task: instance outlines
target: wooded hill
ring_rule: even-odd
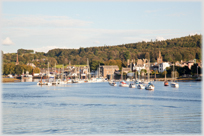
[[[54,49],[50,50],[46,53],[42,52],[35,52],[35,54],[33,50],[20,49],[17,51],[19,55],[18,56],[19,64],[26,64],[29,62],[34,63],[38,67],[42,68],[47,66],[47,62],[49,62],[51,67],[55,64],[61,64],[68,65],[70,60],[72,65],[86,65],[88,57],[90,63],[94,62],[100,62],[106,64],[112,60],[120,60],[124,66],[126,63],[127,59],[135,59],[137,62],[137,59],[150,58],[150,62],[156,62],[160,50],[164,61],[168,61],[173,62],[182,60],[187,61],[193,59],[201,60],[201,35],[194,35],[192,36],[187,36],[179,38],[169,39],[162,41],[141,42],[135,43],[130,43],[121,45],[113,46],[90,47],[84,48],[82,47],[78,49]],[[16,63],[16,53],[7,53],[3,55],[3,60],[4,64],[7,63]]]

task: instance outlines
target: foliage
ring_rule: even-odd
[[[35,73],[39,73],[40,71],[40,69],[38,68],[33,68],[32,66],[26,65],[22,64],[24,65],[16,65],[11,63],[7,63],[5,64],[4,62],[3,67],[3,74],[6,75],[11,74],[15,74],[19,75],[22,74],[23,70],[25,75],[26,71],[29,71],[29,74],[32,74],[33,72]]]

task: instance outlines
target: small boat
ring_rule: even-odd
[[[147,83],[149,84],[145,86],[145,89],[148,90],[154,90],[155,87],[154,86],[152,83]]]
[[[145,86],[142,84],[138,84],[137,87],[139,89],[145,89]]]
[[[175,82],[171,82],[171,87],[173,87],[178,88],[179,86],[179,84]]]
[[[119,86],[122,87],[129,87],[129,85],[123,80],[122,82],[121,80]]]
[[[169,86],[168,81],[164,81],[164,86],[168,86],[168,84]]]
[[[155,89],[154,85],[150,82],[149,83],[150,79],[149,81],[150,76],[149,73],[151,72],[148,72],[148,82],[149,82],[145,87],[146,90],[154,90]],[[150,59],[149,61],[149,71],[150,69]]]
[[[173,65],[173,81],[171,83],[171,87],[173,87],[178,88],[179,86],[179,84],[175,82],[174,77],[175,79],[174,74],[174,70],[175,72],[174,67],[174,63]]]
[[[113,86],[117,86],[118,85],[114,82],[116,81],[111,81],[110,80],[109,85]]]
[[[131,88],[136,88],[136,85],[133,83],[132,83],[128,86]]]

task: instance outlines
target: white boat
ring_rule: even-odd
[[[148,82],[149,82],[145,87],[146,90],[154,90],[155,87],[154,86],[150,81],[149,83],[150,79],[149,81],[150,68],[150,59],[149,61],[149,67],[148,78]]]
[[[45,85],[51,86],[53,84],[50,82],[45,82]]]
[[[171,87],[173,87],[178,88],[179,86],[179,84],[175,82],[171,82]]]
[[[154,86],[152,83],[147,83],[149,84],[145,86],[145,89],[148,90],[154,90],[155,87]]]
[[[72,83],[84,83],[86,81],[79,79],[76,79],[72,80]]]
[[[103,82],[104,80],[104,79],[100,77],[101,78],[96,78],[96,82]]]
[[[145,89],[145,86],[142,84],[138,84],[137,87],[139,89]]]
[[[46,85],[51,86],[53,84],[50,82],[44,82],[40,81],[36,84],[39,85]]]
[[[129,85],[123,80],[122,82],[121,80],[119,86],[122,87],[129,87]]]
[[[132,83],[129,85],[129,88],[136,88],[136,85]]]
[[[117,86],[117,84],[115,83],[116,82],[111,80],[109,83],[111,86]]]
[[[171,87],[173,87],[178,88],[179,86],[179,84],[174,81],[174,63],[173,65],[173,81],[171,81]]]
[[[63,84],[67,84],[67,82],[65,81],[60,80],[62,79],[57,79],[55,83],[54,81],[53,84],[59,85]]]
[[[141,83],[141,80],[138,80],[138,78],[135,82],[135,84],[137,84]]]

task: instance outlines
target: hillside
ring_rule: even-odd
[[[136,59],[134,60],[145,58],[150,58],[150,62],[155,62],[157,59],[159,51],[160,49],[164,61],[168,61],[173,62],[182,60],[186,61],[191,59],[195,59],[201,60],[201,35],[196,35],[192,36],[187,36],[179,38],[164,40],[166,41],[143,42],[125,44],[121,45],[113,46],[91,47],[75,49],[54,49],[50,50],[46,53],[40,52],[33,53],[32,49],[27,51],[27,52],[23,49],[18,49],[19,55],[18,59],[20,64],[25,64],[29,62],[33,63],[39,67],[47,67],[48,60],[53,67],[55,63],[60,64],[68,65],[70,60],[72,64],[79,65],[83,65],[87,63],[87,58],[89,58],[89,62],[97,61],[103,63],[107,62],[109,60],[121,60],[124,65],[127,59]],[[11,54],[7,53],[8,54],[3,54],[3,63],[16,63],[16,53]]]

